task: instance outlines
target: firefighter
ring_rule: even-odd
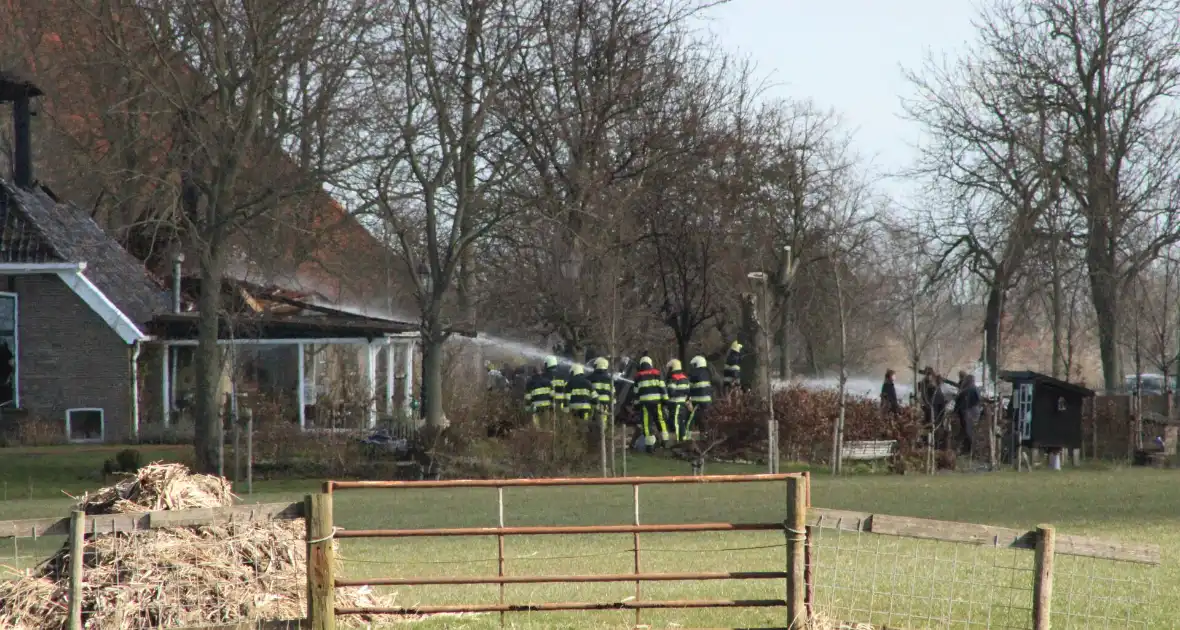
[[[614,398],[614,388],[613,377],[609,370],[609,361],[602,356],[593,361],[594,370],[589,377],[595,393],[597,414],[599,418],[600,430],[606,431],[614,412],[612,405]]]
[[[573,364],[571,371],[571,376],[566,386],[567,396],[567,407],[573,416],[583,423],[584,427],[589,428],[596,399],[594,387],[589,378],[586,377],[584,366],[580,364]]]
[[[690,391],[690,380],[683,370],[681,360],[672,358],[667,365],[666,389],[667,393],[667,420],[672,429],[672,440],[687,440],[687,428],[689,417],[687,407]]]
[[[743,346],[739,341],[735,340],[731,345],[726,357],[723,373],[723,385],[726,393],[741,385],[741,363]]]
[[[686,433],[697,432],[703,432],[706,428],[705,424],[708,410],[712,403],[712,386],[711,375],[705,357],[699,355],[692,358],[690,362],[691,369],[689,374],[690,388],[689,399],[692,408],[687,426]]]
[[[535,428],[541,429],[541,417],[551,415],[553,408],[553,392],[550,379],[542,369],[534,367],[534,373],[527,383],[525,397],[526,406],[532,417],[532,421]]]
[[[667,399],[666,387],[659,370],[655,368],[651,358],[643,355],[638,364],[639,370],[635,373],[634,384],[635,395],[634,401],[641,413],[641,417],[645,448],[649,452],[654,451],[657,440],[655,432],[658,428],[660,440],[667,442],[670,438],[664,419],[663,406]]]
[[[551,384],[553,404],[556,409],[561,410],[565,410],[567,401],[567,380],[565,371],[559,363],[557,357],[550,355],[545,360],[545,370]]]

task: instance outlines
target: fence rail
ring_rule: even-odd
[[[975,524],[847,511],[812,508],[808,522],[809,526],[825,529],[835,529],[928,540],[1030,550],[1035,550],[1038,541],[1037,530],[1023,530]],[[1056,554],[1156,565],[1161,562],[1161,550],[1158,545],[1124,543],[1077,536],[1057,535],[1055,545]]]

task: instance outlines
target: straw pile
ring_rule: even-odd
[[[259,620],[286,620],[304,617],[306,588],[304,524],[299,521],[227,524],[93,536],[87,539],[82,602],[85,627],[106,630],[131,630],[184,627]],[[191,474],[184,466],[152,464],[118,485],[82,497],[78,504],[90,514],[227,506],[233,503],[229,484],[222,478]],[[0,583],[0,627],[15,630],[61,630],[67,622],[68,548],[64,548],[28,575]],[[337,602],[344,606],[381,606],[366,589],[338,589]]]

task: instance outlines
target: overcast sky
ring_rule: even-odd
[[[912,145],[920,135],[915,126],[901,118],[900,98],[910,93],[901,68],[919,68],[928,52],[956,54],[973,36],[971,24],[976,5],[970,0],[732,0],[709,11],[707,28],[717,35],[723,45],[756,63],[759,74],[768,77],[772,84],[770,96],[813,100],[818,106],[834,108],[854,133],[857,150],[872,160],[876,171],[887,172],[906,167],[913,159]],[[886,189],[897,196],[905,196],[905,188],[892,182]]]

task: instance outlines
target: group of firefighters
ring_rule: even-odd
[[[638,362],[626,400],[637,412],[636,425],[641,428],[645,450],[652,451],[659,444],[668,446],[697,439],[706,429],[708,410],[713,401],[713,381],[706,357],[699,355],[690,360],[687,372],[679,359],[670,359],[661,372],[650,357],[645,354]],[[567,368],[554,356],[548,356],[543,367],[537,367],[525,386],[525,402],[535,427],[541,428],[543,417],[567,414],[592,432],[605,431],[614,414],[616,376],[612,373],[610,363],[604,356],[593,359],[589,373],[583,364],[574,363]],[[740,386],[742,345],[736,341],[729,348],[722,377],[723,391]]]

